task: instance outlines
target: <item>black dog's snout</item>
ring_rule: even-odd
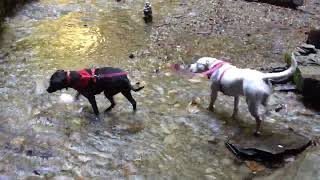
[[[53,92],[52,88],[48,87],[47,90],[48,93],[52,93]]]

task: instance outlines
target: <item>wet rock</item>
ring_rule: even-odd
[[[257,2],[266,3],[274,5],[281,6],[285,7],[294,8],[294,9],[300,6],[303,6],[304,4],[304,0],[247,0],[245,1],[252,2]]]
[[[43,159],[47,159],[47,160],[51,157],[53,157],[53,153],[49,150],[45,149],[41,150],[37,149],[29,149],[25,151],[25,153],[27,156],[34,157],[38,157]]]
[[[77,143],[81,143],[81,134],[78,132],[72,132],[69,138],[70,138],[71,141],[75,141]]]
[[[130,175],[129,177],[128,175],[128,180],[145,180],[145,177],[140,175]]]
[[[258,137],[253,136],[252,133],[244,132],[237,133],[226,142],[226,147],[239,158],[245,160],[252,160],[260,162],[266,165],[271,166],[275,163],[283,163],[284,158],[290,156],[296,155],[306,149],[311,143],[311,139],[299,134],[289,130],[283,130],[280,132],[275,132],[271,134],[266,132],[263,133]]]
[[[310,150],[302,155],[297,159],[284,168],[282,168],[277,171],[268,177],[262,178],[260,179],[269,180],[279,179],[286,180],[297,180],[302,179],[315,180],[319,180],[320,174],[320,170],[319,172],[320,166],[320,150],[319,148],[315,148]]]
[[[164,92],[164,90],[165,89],[160,86],[156,86],[155,88],[158,92],[159,94],[164,95],[165,90]]]
[[[19,136],[17,137],[12,140],[11,141],[12,146],[13,145],[20,146],[24,144],[25,142],[25,138],[21,136]]]
[[[208,143],[214,144],[218,144],[219,143],[219,139],[215,138],[217,137],[211,136],[208,138]]]
[[[46,177],[51,176],[52,176],[60,171],[58,170],[60,169],[49,167],[40,167],[42,168],[35,169],[33,172],[34,174],[39,175],[46,175]]]
[[[290,162],[292,162],[296,159],[293,157],[289,157],[283,160],[287,163]]]
[[[275,107],[274,111],[275,109],[275,112],[278,112],[285,108],[285,105],[283,104],[279,104]]]
[[[46,90],[45,85],[43,80],[36,80],[36,84],[35,93],[38,95],[42,94],[47,91],[44,90]]]
[[[15,152],[22,152],[24,148],[25,140],[25,138],[20,136],[16,137],[9,142],[11,143],[7,143],[5,146],[6,148],[14,151]]]
[[[200,112],[200,110],[201,98],[197,97],[195,97],[188,103],[187,107],[187,111],[190,113],[194,114]]]
[[[176,141],[176,136],[173,134],[166,136],[164,140],[164,144],[168,145],[172,145],[176,144],[177,140]]]
[[[196,84],[194,83],[199,83],[203,82],[204,78],[199,76],[194,76],[194,77],[188,80],[190,82]]]
[[[125,163],[123,166],[123,171],[125,176],[136,175],[137,173],[137,169],[134,164],[130,163]]]
[[[288,84],[290,83],[286,84],[280,84],[275,86],[274,89],[275,91],[286,92],[292,92],[297,90],[296,85],[292,84]]]
[[[13,178],[8,177],[10,176],[0,175],[0,180],[11,180]]]
[[[24,179],[25,180],[41,180],[44,178],[37,176],[39,175],[35,176],[29,176]],[[0,179],[2,180],[1,177]]]
[[[205,175],[206,180],[216,180],[218,178],[213,175]]]
[[[133,53],[132,52],[129,56],[130,59],[133,59],[135,57]]]
[[[92,160],[93,159],[89,157],[84,155],[79,155],[77,156],[80,162],[85,163]]]
[[[56,176],[51,179],[53,180],[74,180],[74,178],[67,176]]]
[[[319,55],[316,60],[311,60],[314,62],[309,62],[311,61],[306,58],[306,56],[299,56],[299,64],[300,64],[297,70],[294,75],[294,81],[296,85],[298,91],[302,93],[302,94],[306,100],[310,100],[314,102],[319,101],[320,99],[320,55]],[[303,64],[305,65],[300,65]]]
[[[166,134],[171,134],[171,131],[167,128],[166,124],[161,123],[160,126],[161,131]]]
[[[232,162],[229,158],[225,158],[221,160],[221,164],[225,166],[229,166],[233,163]]]
[[[212,168],[207,168],[205,171],[206,174],[211,174],[215,172],[216,171]]]
[[[303,43],[305,44],[303,44],[296,48],[296,52],[299,56],[300,55],[306,56],[310,54],[314,54],[317,53],[316,47],[314,45]]]
[[[310,54],[308,51],[299,47],[296,48],[298,53],[300,54],[298,55],[306,55]]]
[[[174,96],[178,94],[178,90],[169,90],[168,93],[169,96]]]
[[[305,44],[303,44],[299,47],[306,51],[310,54],[311,53],[316,53],[317,51],[315,46],[311,44],[303,43]]]
[[[311,44],[315,46],[315,48],[320,49],[320,27],[315,27],[308,33],[308,37],[306,43]]]
[[[187,106],[187,111],[190,113],[194,114],[200,112],[200,110],[198,106],[199,105],[196,101],[192,100]]]

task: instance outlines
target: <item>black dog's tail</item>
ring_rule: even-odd
[[[140,82],[138,82],[134,85],[137,86],[139,86],[136,88],[132,86],[131,85],[131,90],[135,91],[136,92],[137,92],[144,88],[144,86],[139,87],[140,84]]]

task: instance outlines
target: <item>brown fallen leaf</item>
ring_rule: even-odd
[[[265,166],[261,164],[256,162],[257,161],[245,161],[246,164],[249,169],[253,172],[259,172],[265,170],[266,168]]]

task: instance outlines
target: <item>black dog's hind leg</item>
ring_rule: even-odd
[[[115,104],[116,106],[114,99],[112,95],[110,95],[105,91],[104,90],[105,97],[109,100],[111,104],[105,111],[106,112],[110,111],[113,107],[114,109]]]
[[[136,102],[132,96],[130,90],[126,91],[123,91],[121,92],[129,101],[132,105],[133,106],[133,110],[136,111]]]
[[[99,111],[97,106],[95,96],[93,95],[91,96],[89,96],[87,97],[89,101],[92,106],[94,113],[94,114],[98,116],[99,115]]]

